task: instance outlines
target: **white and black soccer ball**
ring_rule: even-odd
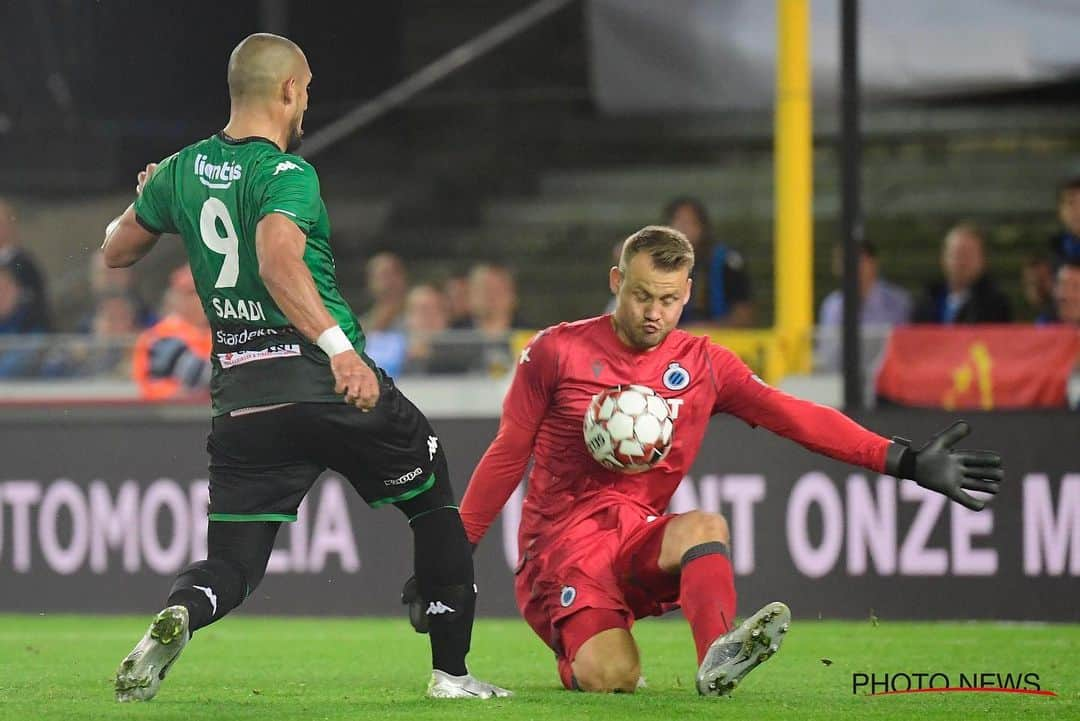
[[[594,459],[606,468],[626,473],[637,473],[650,469],[662,460],[671,448],[673,426],[668,402],[647,386],[629,385],[610,388],[594,396],[586,412],[583,427],[585,443]]]

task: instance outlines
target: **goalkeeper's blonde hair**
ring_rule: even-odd
[[[669,271],[680,270],[685,268],[692,272],[695,260],[694,247],[683,233],[671,227],[651,225],[645,227],[628,237],[624,242],[619,262],[619,270],[625,274],[633,257],[640,253],[648,253],[655,267],[660,270]]]

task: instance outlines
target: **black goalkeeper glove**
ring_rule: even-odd
[[[966,421],[958,421],[934,436],[917,451],[912,449],[908,440],[895,436],[886,457],[886,473],[898,478],[911,479],[923,487],[941,493],[971,510],[980,511],[985,505],[985,501],[974,498],[963,489],[998,494],[1003,475],[1001,456],[996,452],[980,450],[953,450],[953,445],[968,435],[971,429]]]
[[[409,619],[412,626],[417,633],[425,634],[429,633],[429,619],[426,612],[428,603],[421,597],[416,577],[413,575],[404,583],[401,594],[401,604],[408,606]],[[471,550],[474,555],[477,544],[470,543]]]

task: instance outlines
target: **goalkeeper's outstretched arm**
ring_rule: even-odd
[[[815,452],[878,472],[916,481],[921,486],[940,493],[972,510],[981,510],[986,502],[965,492],[972,490],[992,494],[998,493],[1003,476],[1001,457],[996,452],[953,449],[954,444],[970,433],[970,427],[965,421],[958,421],[932,438],[918,450],[912,449],[908,441],[898,438],[890,440],[865,428],[835,409],[792,396],[761,382],[744,363],[728,350],[715,346],[713,350],[714,374],[719,387],[718,400],[713,412],[726,412],[792,440]]]

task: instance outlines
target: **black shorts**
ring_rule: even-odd
[[[445,455],[426,417],[387,379],[383,384],[376,408],[366,413],[346,403],[297,403],[275,409],[239,415],[225,414],[214,418],[207,444],[209,455],[210,521],[295,521],[299,504],[323,471],[330,469],[344,476],[371,507],[408,502],[410,508],[424,507],[421,497],[433,488],[433,507],[453,504]]]

